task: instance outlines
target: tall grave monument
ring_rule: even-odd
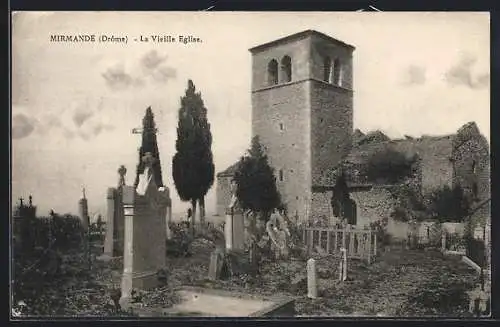
[[[124,239],[125,243],[124,252],[124,266],[121,289],[122,293],[120,301],[122,307],[127,307],[130,300],[132,289],[151,289],[159,284],[158,274],[166,265],[166,211],[170,201],[167,187],[156,187],[153,166],[155,158],[148,152],[142,158],[145,168],[143,173],[139,175],[138,187],[126,186],[122,188],[125,224],[125,230]]]

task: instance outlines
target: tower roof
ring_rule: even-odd
[[[269,42],[251,48],[248,50],[252,53],[255,53],[277,45],[284,44],[303,38],[313,35],[317,36],[331,42],[354,50],[355,48],[354,46],[346,43],[342,41],[338,40],[323,33],[313,30],[306,30],[301,32],[300,32],[283,37],[273,41]]]

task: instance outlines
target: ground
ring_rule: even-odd
[[[478,278],[477,273],[461,261],[459,257],[446,256],[436,250],[405,250],[394,248],[378,256],[372,264],[353,260],[349,262],[348,281],[338,282],[338,258],[318,258],[319,298],[312,300],[306,297],[307,290],[299,287],[298,291],[293,289],[291,281],[297,276],[305,276],[306,261],[296,259],[279,262],[267,261],[262,264],[260,277],[256,281],[244,275],[236,277],[231,280],[209,281],[207,277],[210,254],[215,246],[209,241],[198,239],[192,243],[192,255],[188,257],[168,257],[167,262],[167,283],[158,289],[140,294],[138,300],[148,306],[168,306],[176,301],[175,295],[172,290],[181,285],[191,285],[265,295],[282,295],[295,297],[297,316],[430,316],[462,317],[467,316],[468,300],[465,292],[477,286]],[[119,294],[122,263],[118,260],[106,262],[93,259],[90,273],[81,275],[78,279],[70,278],[53,281],[39,291],[50,297],[50,303],[46,300],[38,301],[46,303],[37,313],[43,315],[101,316],[128,315],[118,310],[113,301]],[[89,270],[84,260],[80,260],[76,269]]]
[[[259,294],[274,295],[279,294],[296,297],[296,311],[299,316],[344,316],[348,315],[359,316],[363,315],[374,316],[442,316],[459,317],[468,316],[468,300],[465,292],[477,285],[478,277],[476,272],[457,257],[444,256],[440,251],[408,250],[394,249],[379,256],[375,262],[371,264],[359,261],[350,261],[348,274],[349,280],[345,282],[338,282],[338,258],[318,259],[319,291],[319,298],[314,300],[307,299],[305,289],[299,294],[291,291],[290,282],[296,275],[305,275],[306,262],[294,260],[287,262],[264,264],[261,270],[261,278],[254,287],[251,281],[247,281],[245,277],[234,280],[212,282],[207,280],[210,249],[203,241],[196,241],[193,247],[194,255],[190,258],[175,258],[169,260],[170,281],[178,285],[183,284],[242,291]]]

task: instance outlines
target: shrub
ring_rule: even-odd
[[[391,240],[390,235],[387,231],[388,218],[385,218],[380,220],[370,223],[370,229],[375,232],[377,239],[377,243],[382,246],[389,245]]]
[[[472,288],[475,281],[465,280],[461,276],[444,273],[428,281],[419,287],[414,293],[409,295],[408,303],[411,307],[412,311],[419,311],[424,314],[449,314],[464,313],[468,311],[468,297],[466,292]]]
[[[390,188],[389,190],[391,193],[392,197],[396,200],[397,204],[392,211],[391,216],[394,220],[405,222],[412,221],[422,221],[427,217],[426,213],[427,209],[423,198],[419,192],[413,188],[407,185],[399,185]]]
[[[446,185],[445,186],[434,191],[428,195],[428,200],[429,204],[428,209],[431,216],[441,222],[463,222],[464,218],[468,216],[470,209],[470,203],[462,188],[458,185],[452,188]]]
[[[178,224],[174,223],[170,223],[169,227],[172,233],[172,239],[166,241],[166,250],[167,254],[176,257],[187,256],[191,255],[191,245],[194,239],[192,234],[189,230],[189,225],[185,223],[180,223]]]

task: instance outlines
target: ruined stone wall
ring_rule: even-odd
[[[415,151],[421,159],[420,163],[421,167],[421,181],[422,191],[424,194],[446,185],[452,187],[453,167],[450,159],[452,150],[452,143],[451,136],[446,136],[444,137],[421,138],[411,141]]]
[[[464,131],[460,131],[454,145],[453,158],[454,173],[453,180],[454,185],[460,185],[473,201],[472,209],[491,197],[491,184],[489,147],[485,138],[480,134],[476,128],[472,128],[466,136]],[[474,212],[470,223],[474,226],[478,224],[483,225],[487,219],[491,214],[490,204],[487,203]],[[466,125],[463,129],[469,130]]]
[[[471,192],[473,183],[477,183],[477,200],[483,200],[490,197],[490,187],[491,183],[490,174],[490,157],[488,149],[484,147],[480,139],[475,137],[466,141],[455,148],[453,152],[454,172],[454,184],[460,184],[466,191]]]
[[[311,209],[311,213],[310,217],[313,221],[317,219],[321,219],[325,217],[329,219],[332,214],[331,203],[331,199],[334,191],[316,191],[312,193]]]
[[[357,226],[364,227],[374,222],[385,218],[390,219],[390,216],[396,203],[391,194],[386,187],[380,186],[371,187],[373,188],[351,191],[350,194],[351,198],[356,202],[357,208]]]

